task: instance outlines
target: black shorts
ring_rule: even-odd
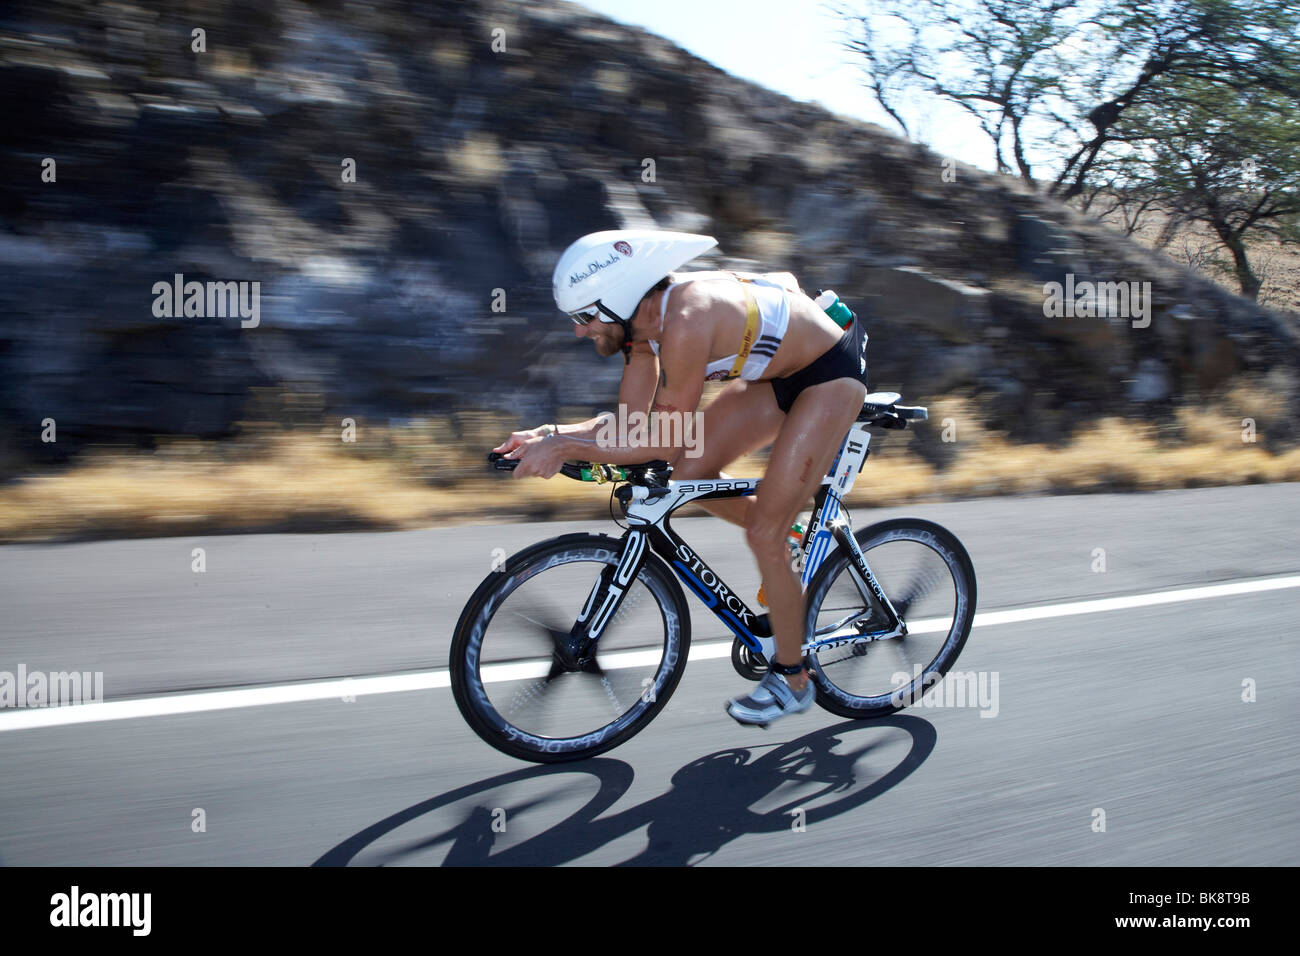
[[[845,330],[839,342],[825,352],[806,367],[786,377],[770,379],[777,403],[783,412],[788,413],[800,392],[812,386],[842,378],[851,378],[868,385],[868,380],[865,362],[866,333],[856,317]]]

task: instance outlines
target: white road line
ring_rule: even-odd
[[[1255,579],[1224,584],[1146,593],[1121,597],[1099,599],[1023,609],[977,613],[972,626],[990,626],[1059,617],[1102,612],[1254,593],[1300,587],[1300,574],[1281,578]]]
[[[308,701],[335,699],[450,687],[450,678],[446,669],[421,672],[209,691],[44,708],[21,708],[0,710],[0,732],[143,717],[152,717]],[[972,627],[985,627],[1255,593],[1300,587],[1300,574],[1286,577],[1244,580],[1237,582],[1027,608],[977,613]],[[484,667],[484,679],[489,682],[540,678],[548,671],[546,662],[525,661]],[[618,651],[600,659],[606,670],[651,665],[658,659],[658,651]],[[689,660],[715,659],[730,656],[731,641],[692,644]],[[932,622],[918,621],[909,629],[912,634],[943,629]]]

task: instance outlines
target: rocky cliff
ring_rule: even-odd
[[[1176,402],[1203,399],[1242,373],[1263,373],[1300,410],[1296,317],[1261,309],[1010,181],[728,76],[664,40],[558,2],[190,2],[163,9],[129,0],[109,5],[19,3],[0,14],[0,85],[7,108],[0,204],[0,415],[10,468],[71,453],[86,443],[148,441],[157,434],[231,435],[260,387],[302,397],[314,415],[379,420],[490,410],[527,425],[611,402],[621,362],[597,359],[550,303],[549,274],[558,252],[584,231],[648,224],[716,235],[717,254],[696,264],[792,270],[808,289],[834,287],[869,323],[873,380],[919,402],[944,392],[969,391],[994,426],[1033,440],[1054,440],[1097,415],[1161,416]],[[1142,317],[1045,316],[1045,282],[1151,283],[1150,311]],[[173,314],[155,290],[180,274],[185,282],[258,283],[257,316]],[[40,443],[42,420],[56,420],[58,446]],[[1270,440],[1295,441],[1295,427],[1273,431]]]

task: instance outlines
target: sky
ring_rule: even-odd
[[[799,100],[818,103],[833,112],[878,124],[901,136],[898,126],[883,112],[864,83],[853,54],[843,49],[845,27],[824,0],[575,0],[579,5],[623,23],[639,26],[663,37],[732,74]],[[937,152],[988,171],[994,168],[992,145],[971,118],[954,106],[937,102],[927,116],[906,115],[916,137]],[[869,0],[848,0],[863,7]]]

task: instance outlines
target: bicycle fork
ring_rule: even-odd
[[[566,665],[580,667],[589,660],[592,650],[609,622],[617,612],[631,584],[645,563],[648,538],[643,530],[630,528],[622,538],[623,549],[618,564],[605,566],[594,584],[562,650],[568,658]]]
[[[873,639],[907,636],[907,628],[872,573],[848,523],[841,517],[837,516],[827,525],[835,540],[849,557],[849,571],[864,600],[870,605],[873,601],[885,618],[885,633],[875,635]],[[859,621],[855,625],[860,633],[864,630],[866,622]]]

